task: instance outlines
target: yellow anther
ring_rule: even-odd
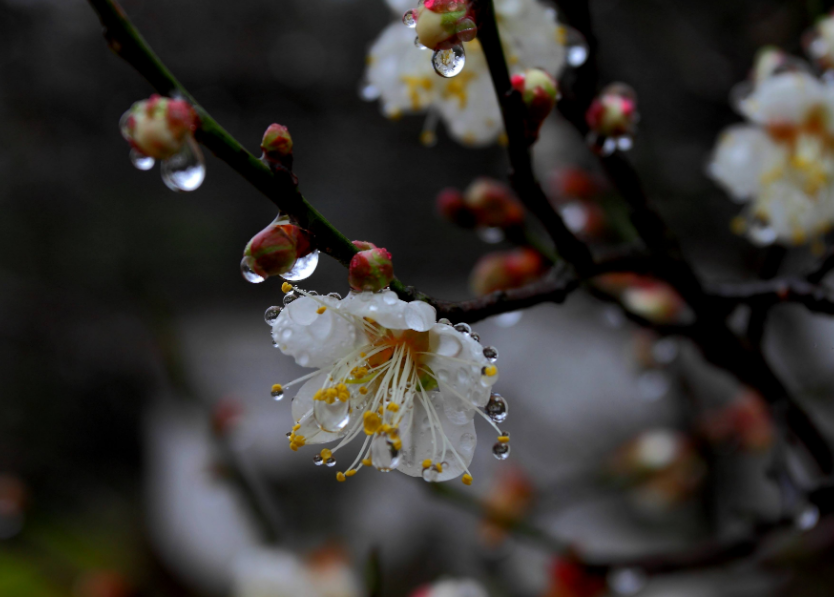
[[[399,408],[399,407],[396,403],[392,402],[387,405],[387,410],[394,412],[398,412]]]
[[[350,477],[354,476],[357,472],[357,470],[356,469],[352,469],[348,471],[345,474],[346,477]]]
[[[498,373],[497,367],[493,365],[489,365],[489,366],[484,367],[483,372],[485,376],[490,377],[494,376]]]
[[[498,442],[506,444],[507,443],[509,443],[511,437],[504,435],[497,437]]]
[[[377,322],[372,318],[368,317],[364,317],[364,320],[371,324],[375,324]]]
[[[277,383],[272,385],[271,391],[274,393],[279,393],[283,391],[282,385]]]
[[[366,357],[366,353],[365,352],[361,352],[360,355],[361,359],[362,358]]]
[[[336,475],[336,477],[337,481],[342,482],[346,481],[346,477],[344,473],[342,472],[338,472]]]
[[[299,447],[304,446],[306,442],[306,438],[305,437],[300,435],[296,435],[294,439],[294,441]]]
[[[434,466],[436,466],[437,472],[442,472],[443,469],[442,464],[443,463],[438,463]]]
[[[463,484],[468,486],[472,484],[473,478],[470,474],[464,474],[461,479],[461,480]]]
[[[368,393],[368,389],[365,387],[361,387],[359,390],[360,394],[365,395]]]
[[[300,429],[301,425],[297,423],[292,427],[292,431],[296,431]]]
[[[381,429],[383,433],[387,433],[393,429],[393,428],[391,425],[387,424],[383,424],[381,428]]]
[[[317,314],[323,314],[327,309],[327,307],[326,306],[322,306],[317,309]]]
[[[289,283],[285,281],[282,285],[281,290],[285,293],[289,293],[292,289],[293,291],[293,286]]]
[[[322,459],[326,461],[327,460],[332,457],[332,451],[326,448],[321,450],[320,455]]]
[[[295,442],[291,442],[293,443],[290,443],[290,449],[293,451],[298,451],[299,447]]]
[[[368,467],[372,466],[372,461],[370,458],[366,458],[361,461],[362,465]]]
[[[373,412],[365,412],[364,417],[364,430],[367,435],[372,435],[378,431],[382,425],[382,421],[378,414]]]
[[[399,439],[397,439],[393,441],[392,444],[395,450],[400,450],[402,447],[402,441]]]
[[[427,469],[425,468],[429,468],[432,464],[432,461],[429,459],[425,459],[422,463],[422,468]]]

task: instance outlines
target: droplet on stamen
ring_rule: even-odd
[[[456,45],[451,48],[439,50],[435,51],[432,58],[432,63],[436,73],[445,78],[451,78],[457,76],[463,69],[465,65],[465,53],[462,45]]]
[[[313,456],[313,463],[317,466],[321,466],[324,462],[324,461],[321,455],[317,454]]]
[[[286,293],[284,297],[283,296],[283,301],[284,307],[288,305],[299,298],[301,296],[291,290],[290,292]]]
[[[283,389],[278,389],[276,388],[272,390],[270,394],[272,398],[276,401],[280,401],[284,398],[284,393]]]
[[[497,393],[492,393],[488,403],[485,408],[487,414],[492,421],[496,423],[502,423],[507,419],[508,413],[508,404],[505,398]]]
[[[506,460],[509,456],[511,449],[509,443],[498,442],[493,446],[492,451],[495,458],[500,461]]]
[[[483,349],[483,354],[486,359],[491,363],[495,363],[498,359],[499,354],[497,348],[490,346],[488,346]]]
[[[337,462],[333,457],[329,458],[325,461],[325,465],[332,468],[333,467],[337,464]]]

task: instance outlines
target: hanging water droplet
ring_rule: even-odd
[[[279,316],[283,308],[279,306],[270,306],[265,312],[264,316],[264,320],[266,324],[272,326]]]
[[[670,388],[670,382],[666,374],[660,370],[649,370],[644,372],[638,377],[637,382],[638,391],[642,399],[653,402],[664,397],[668,392]]]
[[[341,295],[337,292],[331,292],[326,295],[326,296],[333,299],[337,300],[341,300],[342,299]]]
[[[415,47],[419,49],[420,50],[428,50],[429,48],[421,43],[419,39],[419,37],[415,37],[414,42]]]
[[[205,178],[205,166],[203,154],[193,138],[189,138],[178,153],[173,156],[162,161],[160,169],[163,181],[170,190],[186,192],[193,191],[200,187]]]
[[[317,466],[321,466],[324,462],[324,461],[321,455],[317,454],[313,456],[313,463]]]
[[[266,279],[254,271],[253,266],[255,261],[253,257],[245,255],[240,264],[241,272],[245,280],[251,283],[261,283]]]
[[[331,457],[326,460],[325,465],[328,467],[334,467],[337,463],[337,461],[333,458]]]
[[[642,570],[635,568],[624,568],[615,570],[609,574],[608,583],[611,589],[616,593],[620,595],[633,595],[642,590],[646,583],[646,575]]]
[[[465,323],[460,323],[453,326],[455,330],[461,333],[466,334],[471,334],[471,326]]]
[[[487,414],[492,421],[496,423],[502,423],[507,419],[508,413],[508,404],[505,398],[497,393],[492,393],[488,403],[485,408]]]
[[[291,432],[287,432],[286,431],[285,436],[289,438],[290,437],[293,435],[293,432],[289,431]]]
[[[314,400],[314,416],[320,428],[324,431],[334,433],[340,431],[346,427],[350,418],[350,413],[349,402],[336,399],[332,404],[328,404],[325,400]]]
[[[283,389],[280,389],[276,387],[275,387],[271,390],[270,394],[272,398],[276,401],[280,401],[284,398],[284,393]]]
[[[445,78],[451,78],[457,76],[463,69],[465,65],[465,53],[462,45],[456,45],[449,49],[438,50],[434,52],[432,59],[432,63],[436,73]]]
[[[808,504],[797,514],[794,520],[794,523],[797,529],[804,531],[810,530],[816,526],[820,517],[820,512],[816,505]]]
[[[407,27],[412,29],[416,27],[417,22],[416,15],[416,11],[412,9],[405,12],[402,18],[403,24]]]
[[[283,305],[286,306],[299,298],[301,296],[293,291],[289,291],[291,292],[286,293],[283,299]]]
[[[446,318],[442,318],[438,320],[437,323],[445,325],[452,325],[450,320]]]
[[[753,243],[761,247],[772,245],[777,239],[778,234],[774,228],[762,222],[752,222],[749,227],[748,231],[748,235]]]
[[[495,458],[500,461],[506,460],[509,457],[511,449],[509,443],[498,442],[493,446],[492,451]]]
[[[305,256],[297,259],[292,269],[281,275],[284,279],[292,281],[304,280],[312,275],[315,271],[317,267],[319,259],[319,251],[315,250]]]
[[[144,171],[150,170],[155,165],[155,159],[142,153],[135,149],[131,149],[129,156],[132,165],[139,170]]]
[[[477,333],[473,332],[472,332],[470,336],[471,338],[477,342],[480,342],[480,337]]]
[[[400,452],[394,448],[393,443],[385,434],[378,434],[371,440],[371,458],[373,466],[378,470],[382,472],[388,472],[396,468],[400,461]]]
[[[498,359],[499,354],[497,348],[490,346],[488,346],[483,349],[483,354],[486,359],[491,363],[495,363]]]
[[[587,41],[583,35],[577,30],[571,27],[564,27],[564,33],[566,53],[566,60],[569,66],[576,68],[580,66],[586,62],[589,54],[589,49]]]
[[[437,482],[439,477],[440,471],[437,465],[432,465],[423,469],[422,474],[423,479],[427,482]]]
[[[487,227],[483,228],[478,228],[476,233],[480,240],[488,244],[495,244],[503,241],[505,237],[503,229],[496,227]]]

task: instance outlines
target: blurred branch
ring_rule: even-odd
[[[711,292],[715,295],[734,304],[745,304],[758,309],[765,308],[782,303],[796,303],[804,306],[811,312],[834,315],[834,296],[830,291],[823,287],[800,278],[793,279],[782,278],[778,279],[732,284],[726,283],[711,287]]]
[[[834,269],[834,248],[829,248],[817,266],[806,275],[807,281],[816,284],[821,283],[826,276]]]
[[[748,323],[746,336],[749,343],[755,347],[760,347],[763,339],[767,319],[769,312],[769,305],[758,305],[751,308],[750,318]],[[769,246],[765,253],[764,258],[759,273],[759,278],[763,280],[769,280],[774,278],[778,273],[780,267],[787,255],[787,249],[778,245]]]

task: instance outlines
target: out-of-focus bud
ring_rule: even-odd
[[[351,566],[349,557],[345,549],[338,545],[328,545],[312,552],[306,557],[307,573],[311,580],[311,593],[325,597],[358,597],[364,593],[360,582]]]
[[[603,155],[609,155],[617,149],[626,150],[631,147],[639,118],[636,94],[632,88],[622,83],[616,83],[606,87],[592,102],[586,113],[586,121],[590,129],[589,142],[594,150]]]
[[[29,491],[26,485],[19,477],[9,474],[0,474],[0,540],[10,538],[18,534],[23,529],[25,510],[29,500]]]
[[[293,150],[293,143],[292,138],[286,126],[274,123],[268,127],[263,137],[261,145],[263,152],[269,156],[278,156],[283,157],[291,155]]]
[[[493,547],[503,542],[507,535],[507,530],[525,516],[532,503],[534,488],[526,474],[520,468],[502,468],[496,477],[493,485],[483,502],[485,515],[481,528],[481,532],[484,542]]]
[[[770,448],[774,442],[775,433],[773,421],[769,411],[762,397],[756,391],[749,389],[744,389],[731,403],[715,412],[708,414],[704,419],[701,426],[703,433],[711,442],[720,443],[733,443],[737,442],[744,451],[753,452],[761,452]]]
[[[691,310],[678,293],[668,284],[654,278],[635,274],[627,272],[603,274],[595,278],[593,282],[596,287],[618,298],[626,310],[655,323],[671,324],[676,323],[684,324],[690,321],[693,316]]]
[[[574,201],[559,206],[559,212],[569,230],[584,240],[603,240],[610,232],[605,210],[598,204],[587,201]]]
[[[244,409],[240,402],[235,399],[227,396],[214,405],[211,411],[211,422],[213,432],[219,437],[224,437],[234,430],[241,420],[244,413]]]
[[[608,588],[605,578],[592,572],[575,557],[569,554],[554,558],[551,568],[550,583],[544,597],[600,597],[606,594]]]
[[[469,186],[464,195],[464,205],[475,214],[477,225],[483,227],[507,228],[521,224],[524,219],[524,209],[513,192],[509,187],[498,181],[486,178],[479,178]]]
[[[829,16],[821,19],[808,31],[803,35],[802,42],[807,55],[816,63],[821,70],[828,71],[834,69],[834,11]]]
[[[199,124],[198,116],[190,104],[184,100],[174,99],[153,95],[149,99],[134,103],[130,110],[123,115],[120,124],[122,134],[135,150],[145,156],[163,161],[180,152],[187,140],[196,130]]]
[[[636,505],[647,510],[665,510],[683,502],[699,489],[706,474],[706,466],[689,438],[682,433],[674,430],[661,428],[644,432],[618,449],[611,460],[609,470],[614,480],[631,488],[631,497]]]
[[[466,205],[463,194],[458,189],[452,188],[446,188],[439,193],[436,200],[436,206],[438,214],[443,218],[463,228],[474,228],[477,224],[476,214]]]
[[[241,265],[242,274],[246,280],[255,283],[262,282],[270,276],[280,276],[290,271],[298,258],[308,255],[313,249],[308,232],[292,224],[273,222],[249,241],[244,251],[244,255]]]
[[[557,83],[553,77],[543,70],[534,68],[513,76],[511,80],[513,88],[520,93],[527,108],[525,123],[527,136],[530,141],[534,141],[538,136],[538,132],[542,123],[553,110],[559,95]]]
[[[420,587],[411,593],[408,597],[489,597],[488,592],[476,581],[469,579],[458,579],[446,579],[427,585]]]
[[[478,295],[485,295],[495,291],[516,288],[523,286],[539,279],[548,271],[548,263],[538,252],[530,248],[520,248],[507,252],[496,252],[485,255],[476,264],[470,279],[470,285],[474,293]]]
[[[357,291],[368,291],[375,292],[387,287],[394,278],[393,267],[391,255],[386,249],[377,247],[371,243],[363,241],[354,241],[353,243],[359,250],[350,261],[348,278],[351,289]]]
[[[467,0],[426,0],[417,9],[410,11],[411,18],[416,19],[416,31],[418,40],[422,45],[434,50],[448,49],[463,42],[471,41],[477,36],[477,28]]]
[[[595,175],[579,167],[571,166],[554,169],[548,179],[548,187],[550,199],[555,205],[576,200],[588,201],[594,199],[605,190],[604,183]]]
[[[81,575],[76,582],[73,593],[74,597],[130,597],[133,593],[132,589],[123,575],[117,572],[109,570],[88,571]]]

